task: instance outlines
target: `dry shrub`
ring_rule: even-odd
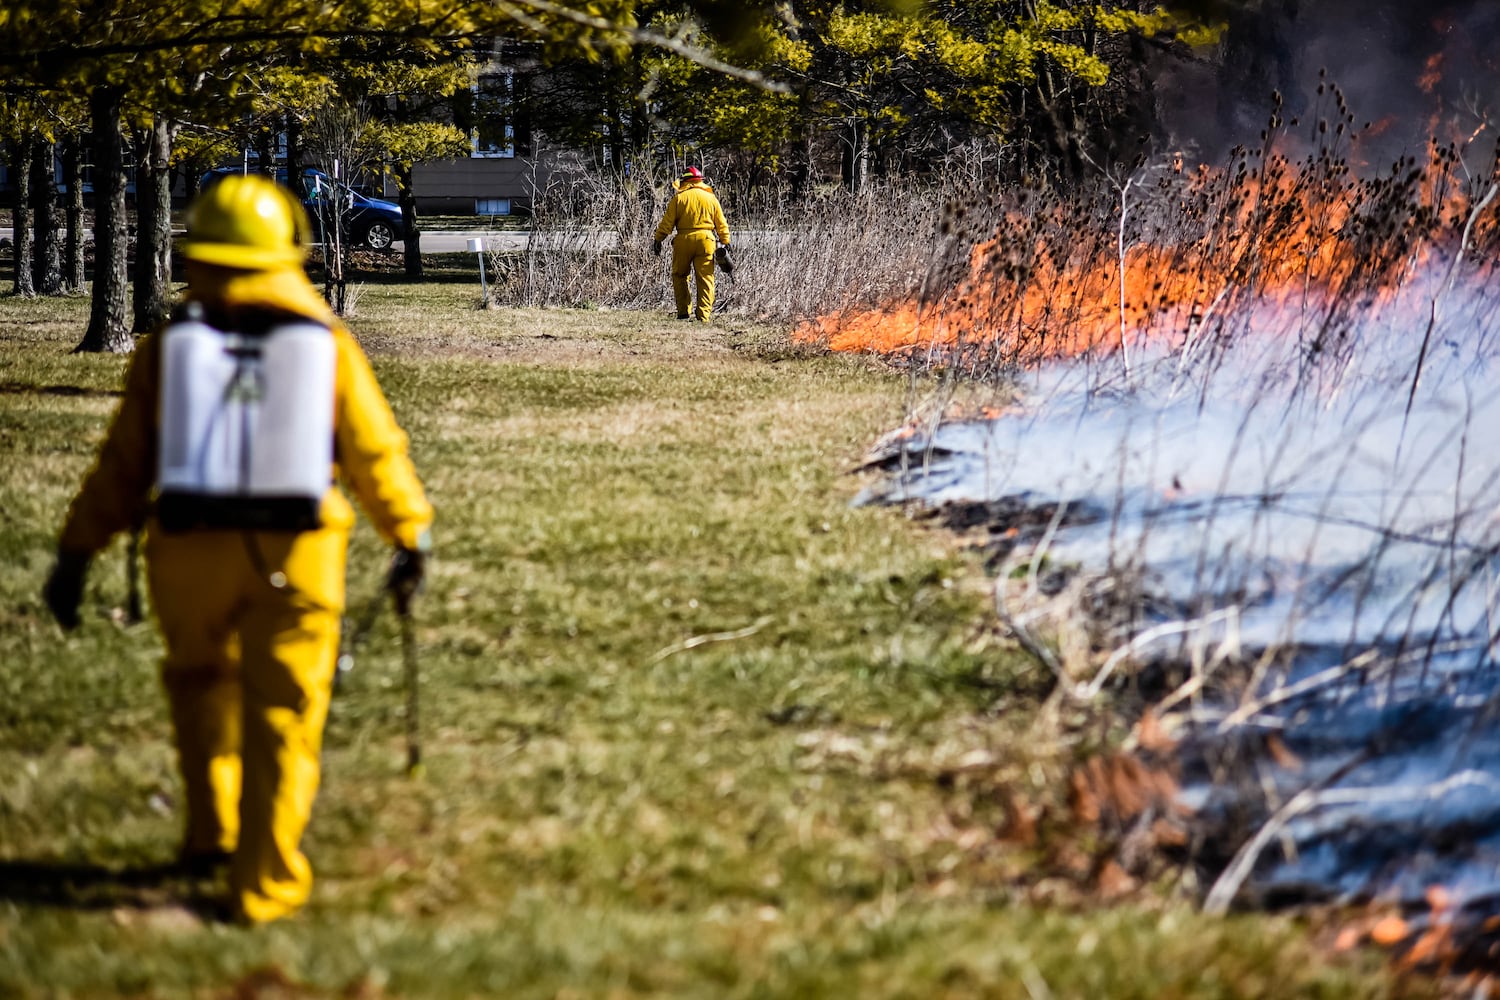
[[[536,195],[526,249],[522,253],[492,252],[490,258],[495,276],[493,296],[498,303],[530,307],[572,307],[599,306],[644,308],[658,305],[663,301],[650,252],[651,233],[661,213],[653,192],[660,185],[647,164],[624,174],[606,174],[564,169],[555,171]]]
[[[838,189],[795,201],[782,189],[764,188],[726,204],[736,268],[733,278],[719,273],[716,312],[791,323],[826,311],[869,306],[916,290],[930,258],[930,236],[941,198],[932,187],[899,179],[873,184],[858,196]],[[654,231],[672,191],[672,166],[640,158],[625,173],[559,172],[538,198],[525,252],[491,254],[496,302],[535,307],[671,308],[668,246],[658,260],[649,252]]]
[[[736,310],[763,319],[794,322],[827,312],[869,307],[919,289],[931,256],[933,226],[941,203],[941,194],[935,187],[900,178],[872,184],[857,195],[842,190],[826,191],[798,204],[781,197],[769,197],[745,207],[743,227],[749,230],[742,249],[737,249]]]

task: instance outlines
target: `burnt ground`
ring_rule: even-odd
[[[1476,741],[1474,711],[1455,708],[1452,690],[1394,705],[1360,699],[1341,687],[1285,706],[1289,730],[1241,728],[1216,736],[1211,727],[1164,730],[1153,706],[1190,679],[1192,665],[1160,658],[1133,666],[1105,689],[1104,702],[1070,707],[1059,684],[1048,703],[1056,712],[1057,740],[1098,749],[1082,752],[1068,770],[1065,791],[1045,801],[1008,787],[973,786],[974,796],[1004,802],[1003,837],[1034,851],[1040,862],[1028,891],[1054,898],[1060,885],[1083,905],[1167,889],[1201,900],[1248,843],[1272,823],[1279,804],[1359,761],[1400,754],[1433,757],[1456,740]],[[1500,804],[1443,820],[1424,815],[1416,821],[1382,821],[1376,815],[1331,818],[1329,829],[1295,845],[1284,836],[1265,850],[1234,900],[1235,909],[1297,913],[1335,950],[1372,942],[1386,951],[1399,969],[1438,974],[1451,995],[1497,996],[1500,985],[1489,977],[1500,965],[1500,893],[1468,890],[1461,896],[1441,887],[1444,879],[1466,885],[1465,870],[1489,871],[1497,864],[1490,846],[1500,835]],[[982,551],[987,569],[999,573],[1051,530],[1100,521],[1104,512],[1076,506],[1059,514],[1056,504],[1008,498],[909,506],[910,514]],[[1129,617],[1161,617],[1123,581],[1119,587],[1080,587],[1077,599],[1106,634]],[[1342,882],[1286,877],[1279,869],[1298,850],[1319,851],[1331,840],[1343,861]],[[1410,866],[1420,856],[1433,883],[1426,891],[1393,898],[1389,893],[1350,891],[1361,877],[1373,885]],[[1036,585],[1044,598],[1052,598],[1074,583],[1070,568],[1042,566]],[[1251,677],[1255,656],[1254,650],[1224,672],[1222,698]],[[1281,650],[1277,662],[1338,660],[1337,650]],[[1185,789],[1211,790],[1199,810],[1184,805]],[[1111,730],[1129,734],[1113,741],[1088,735]],[[1111,647],[1098,643],[1093,651],[1102,657]]]

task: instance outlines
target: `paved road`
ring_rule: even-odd
[[[483,237],[485,249],[495,251],[523,251],[527,246],[528,236],[527,232],[503,231],[490,233],[474,232],[422,232],[421,243],[424,252],[449,252],[464,251],[467,247],[467,239]],[[791,239],[791,233],[759,230],[732,230],[734,245],[773,248],[787,245]],[[542,234],[543,245],[549,244],[561,248],[577,248],[583,238],[579,233],[570,232],[563,234]],[[608,250],[617,245],[618,237],[615,231],[605,230],[594,234],[590,239],[598,250]]]
[[[424,253],[466,252],[469,239],[483,238],[485,249],[493,251],[523,251],[528,244],[528,233],[520,231],[501,231],[491,232],[474,230],[470,231],[435,231],[422,233],[421,244]],[[734,234],[737,242],[743,245],[749,244],[774,243],[776,238],[786,234],[768,233],[749,233],[738,231]],[[613,244],[616,235],[612,232],[601,232],[594,238],[605,248]],[[12,237],[12,229],[0,227],[0,240],[9,241]],[[574,240],[574,236],[563,237],[559,236],[558,240]],[[85,230],[85,238],[92,235],[90,230]]]
[[[520,250],[526,248],[527,234],[523,232],[503,232],[489,233],[482,231],[468,231],[464,232],[444,231],[440,232],[423,232],[421,241],[424,252],[440,253],[447,252],[461,252],[467,249],[467,240],[474,238],[485,238],[485,247],[499,250]],[[9,241],[14,237],[10,227],[0,227],[0,240]],[[85,238],[90,238],[93,231],[85,229]]]
[[[434,232],[424,231],[421,236],[421,246],[424,253],[461,252],[467,250],[467,241],[476,238],[483,238],[485,249],[498,251],[525,250],[529,234],[524,232],[508,231],[489,233],[481,231],[470,231],[460,232],[448,231]]]

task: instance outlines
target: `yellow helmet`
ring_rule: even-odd
[[[193,202],[187,214],[187,237],[181,252],[188,260],[248,270],[272,270],[300,265],[305,255],[304,241],[310,228],[305,212],[288,190],[259,175],[232,175],[220,181]]]

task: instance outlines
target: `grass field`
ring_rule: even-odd
[[[1373,953],[1326,954],[1305,925],[1277,916],[1208,921],[1149,888],[1109,908],[1028,890],[1030,857],[996,838],[999,804],[942,777],[981,759],[1001,781],[1042,786],[1058,777],[1026,735],[1042,678],[996,635],[976,557],[893,509],[851,508],[861,450],[904,417],[904,383],[870,363],[791,348],[779,332],[728,321],[706,328],[639,313],[476,311],[468,286],[377,284],[362,290],[354,323],[405,426],[439,514],[436,558],[419,613],[425,779],[406,779],[398,632],[383,616],[336,702],[326,741],[324,786],[305,846],[319,874],[313,902],[297,919],[250,931],[202,921],[181,900],[192,887],[162,870],[177,848],[177,791],[150,625],[123,625],[123,545],[95,562],[81,631],[64,637],[38,601],[59,522],[114,404],[122,359],[69,355],[87,318],[85,300],[0,302],[0,637],[0,997],[1384,997],[1430,995],[1431,984],[1395,978]],[[350,559],[350,593],[356,605],[375,592],[384,556],[365,527]]]

